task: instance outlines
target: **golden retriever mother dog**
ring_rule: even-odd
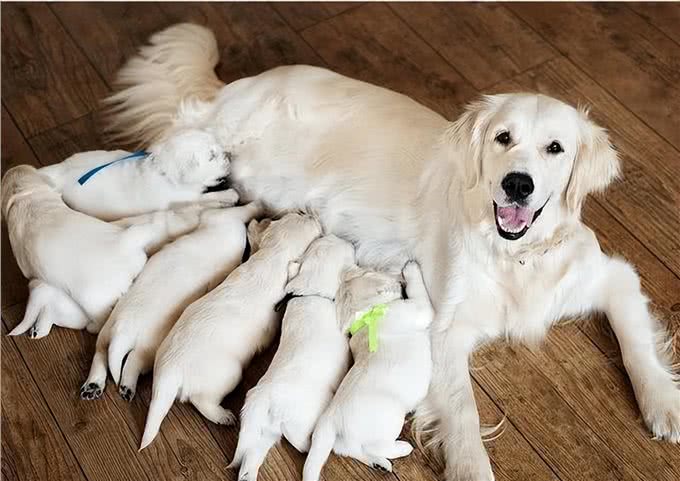
[[[157,34],[120,72],[120,91],[109,99],[113,107],[110,128],[122,137],[147,144],[169,136],[184,125],[213,130],[232,160],[231,182],[245,201],[259,199],[274,212],[302,208],[317,213],[327,231],[354,243],[360,264],[396,270],[411,258],[420,264],[436,314],[432,343],[434,367],[431,389],[416,419],[421,423],[434,423],[445,454],[447,480],[494,480],[482,441],[468,366],[469,354],[481,344],[502,336],[529,343],[538,343],[557,320],[596,311],[605,312],[616,335],[644,419],[655,437],[680,442],[680,392],[663,349],[665,332],[649,310],[635,270],[628,262],[604,255],[593,232],[580,221],[581,206],[588,193],[604,189],[619,173],[619,161],[604,129],[591,122],[586,113],[547,96],[528,94],[489,95],[470,105],[453,123],[405,96],[316,67],[288,65],[225,85],[213,73],[219,56],[214,35],[203,27],[181,23]]]

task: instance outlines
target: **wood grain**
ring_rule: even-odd
[[[649,24],[623,4],[612,3],[580,4],[576,9],[565,3],[545,5],[532,3],[508,5],[512,10],[561,52],[596,81],[600,83],[629,109],[680,150],[680,131],[677,127],[680,122],[680,46],[663,33]]]
[[[27,137],[82,116],[96,108],[100,99],[107,93],[107,88],[91,65],[78,49],[46,4],[8,3],[3,5],[2,24],[2,42],[3,46],[2,63],[3,79],[2,99],[5,106],[11,113],[22,133]]]
[[[273,2],[272,5],[277,12],[288,22],[291,27],[297,31],[310,27],[346,11],[363,4],[359,2]]]
[[[116,72],[128,58],[135,54],[138,48],[143,45],[151,34],[166,27],[168,23],[156,3],[135,2],[73,3],[51,3],[52,10],[73,38],[78,41],[83,52],[94,67],[110,86],[115,78]]]
[[[523,22],[510,12],[502,4],[463,3],[421,3],[403,2],[390,5],[393,10],[477,89],[482,90],[498,82],[555,57],[557,53]]]
[[[85,478],[62,433],[58,424],[53,417],[27,367],[17,349],[12,338],[6,336],[7,331],[3,325],[2,336],[2,478],[6,481],[45,480],[49,479],[65,481],[84,481]]]
[[[474,88],[466,81],[431,48],[417,36],[384,4],[373,3],[357,8],[303,31],[302,35],[333,69],[343,74],[383,86],[405,94],[451,119],[459,113],[462,105],[476,94]]]
[[[642,18],[662,31],[680,45],[680,28],[677,27],[680,25],[680,6],[675,2],[648,2],[640,3],[636,2],[634,3],[627,3],[628,7],[638,13]]]

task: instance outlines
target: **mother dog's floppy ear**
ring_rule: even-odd
[[[460,166],[464,174],[466,188],[470,189],[475,187],[482,178],[482,158],[485,134],[488,126],[488,122],[507,97],[507,95],[487,95],[478,100],[469,103],[460,117],[449,126],[446,133],[446,140],[455,151],[454,157],[461,160]]]
[[[611,144],[606,130],[589,119],[587,110],[580,108],[579,113],[581,124],[581,138],[569,181],[565,193],[565,202],[569,210],[573,212],[579,211],[585,198],[589,193],[603,190],[620,175],[620,161],[617,153]]]

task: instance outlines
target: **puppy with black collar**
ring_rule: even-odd
[[[147,261],[146,249],[165,234],[165,225],[158,222],[143,222],[127,227],[110,224],[73,210],[66,206],[48,178],[32,166],[21,165],[8,170],[2,181],[2,211],[8,226],[10,244],[22,273],[31,281],[31,291],[24,320],[9,334],[18,335],[31,329],[31,337],[41,337],[47,334],[53,324],[76,329],[86,328],[91,333],[98,332],[116,302],[128,289]],[[56,315],[65,313],[73,316],[65,318]]]
[[[354,250],[351,244],[333,235],[329,235],[313,241],[300,263],[292,263],[289,275],[294,276],[286,286],[288,302],[283,320],[280,343],[269,369],[254,388],[248,392],[242,414],[238,445],[230,467],[241,466],[238,479],[242,481],[256,481],[259,469],[271,447],[283,436],[301,453],[309,449],[311,435],[317,420],[332,398],[338,385],[347,371],[350,360],[348,340],[338,323],[334,299],[344,272],[354,265]]]
[[[417,263],[409,262],[403,270],[408,300],[401,300],[399,291],[393,287],[391,300],[384,304],[388,295],[378,289],[372,301],[358,306],[357,317],[351,316],[344,322],[355,333],[349,342],[355,363],[342,382],[329,406],[319,420],[313,434],[311,448],[303,469],[303,481],[316,481],[331,450],[340,455],[352,457],[368,465],[388,471],[392,470],[391,459],[409,455],[413,448],[408,442],[398,440],[405,418],[427,394],[432,368],[429,327],[433,317],[433,310]],[[349,300],[342,302],[351,305],[353,292],[366,281],[359,276],[355,282],[351,279],[340,289],[348,291]],[[375,318],[359,331],[355,329],[356,323],[371,315],[379,307],[384,314],[383,319]]]
[[[245,206],[222,209],[210,209],[202,212],[199,225],[195,230],[167,245],[149,259],[145,268],[129,290],[117,304],[97,339],[96,350],[88,378],[82,387],[80,393],[82,399],[96,399],[102,395],[107,375],[107,365],[122,397],[128,401],[134,398],[138,377],[151,369],[158,347],[186,307],[224,280],[241,262],[246,243],[246,223],[261,213],[261,206],[255,202]]]
[[[289,263],[301,257],[311,242],[321,235],[321,226],[316,218],[306,215],[291,213],[276,221],[250,222],[248,229],[253,254],[246,262],[237,268],[216,288],[187,307],[159,348],[155,361],[152,398],[140,449],[146,447],[157,435],[161,423],[175,400],[190,401],[207,419],[220,424],[231,424],[236,421],[232,412],[220,406],[222,399],[235,388],[241,379],[243,369],[257,352],[269,345],[276,333],[280,317],[274,310],[274,306],[285,294]]]
[[[210,192],[211,189],[223,183],[230,170],[229,154],[223,149],[212,133],[204,130],[191,128],[181,130],[166,140],[152,145],[148,152],[106,151],[93,151],[78,153],[57,164],[45,167],[39,170],[51,179],[67,205],[73,209],[107,221],[111,221],[148,212],[173,208],[184,204],[215,201],[232,206],[238,201],[238,194],[233,190]]]

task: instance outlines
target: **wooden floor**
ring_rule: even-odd
[[[596,230],[604,249],[634,261],[660,318],[678,327],[680,323],[680,4],[506,4],[176,4],[2,4],[2,170],[20,163],[46,166],[81,150],[117,147],[101,143],[97,121],[100,100],[110,92],[116,70],[150,34],[180,20],[208,24],[216,33],[221,51],[220,78],[229,81],[282,64],[302,63],[326,66],[342,73],[400,91],[453,119],[476,94],[531,89],[592,106],[594,118],[608,128],[624,159],[625,177],[602,197],[587,202],[585,221]],[[477,355],[473,375],[483,423],[495,423],[507,415],[505,434],[488,444],[497,480],[676,481],[680,480],[680,447],[653,441],[642,423],[613,338],[596,321],[555,329],[541,350],[498,344]],[[2,475],[6,481],[107,480],[236,480],[236,474],[225,469],[235,447],[237,429],[212,425],[187,406],[174,407],[155,443],[141,454],[137,451],[150,393],[150,379],[143,380],[137,399],[127,404],[109,387],[102,401],[80,402],[77,392],[87,373],[96,338],[85,333],[57,329],[44,340],[2,337]],[[396,461],[394,474],[379,473],[354,462],[333,458],[324,474],[327,480],[435,480],[443,467],[432,455],[417,451],[407,459]],[[13,327],[23,315],[27,285],[13,260],[2,225],[2,333]],[[304,458],[285,442],[269,454],[260,479],[274,481],[299,479]],[[268,357],[263,355],[249,371],[246,382],[224,402],[238,410],[245,394],[266,368]]]

